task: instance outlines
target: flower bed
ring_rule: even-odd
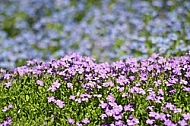
[[[134,58],[129,58],[123,61],[119,61],[111,63],[95,63],[95,60],[89,57],[83,57],[80,55],[74,53],[70,55],[66,55],[62,58],[58,60],[53,60],[50,62],[42,62],[35,60],[31,60],[27,62],[27,65],[10,70],[5,73],[1,70],[2,75],[0,83],[0,121],[2,126],[13,125],[50,125],[63,125],[61,126],[72,125],[80,126],[84,125],[93,126],[97,125],[110,126],[141,126],[150,125],[159,126],[163,125],[170,126],[185,126],[190,125],[190,55],[188,54],[184,56],[164,58],[156,54],[151,55],[151,57],[139,61]]]

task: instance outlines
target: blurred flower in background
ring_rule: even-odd
[[[190,16],[190,1],[186,0],[169,0],[165,1],[159,0],[150,1],[144,0],[106,0],[102,1],[84,0],[77,1],[73,0],[28,0],[24,1],[20,0],[8,0],[4,1],[0,1],[0,67],[5,68],[13,68],[25,64],[27,60],[38,58],[42,60],[48,60],[61,57],[72,52],[76,52],[82,55],[92,56],[100,62],[107,61],[113,61],[130,57],[137,57],[140,59],[148,57],[153,53],[158,53],[165,56],[174,55],[180,55],[190,50],[190,24],[189,20]]]

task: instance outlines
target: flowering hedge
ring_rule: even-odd
[[[89,57],[83,57],[80,55],[74,53],[70,55],[66,55],[62,58],[58,60],[51,60],[51,62],[42,62],[34,59],[27,62],[27,65],[7,71],[1,70],[2,77],[0,83],[0,118],[1,126],[13,125],[50,125],[64,125],[62,126],[71,125],[81,126],[84,125],[93,126],[97,125],[106,126],[140,126],[151,125],[158,126],[162,125],[169,126],[185,126],[190,125],[190,53],[184,56],[164,58],[156,54],[151,55],[149,58],[140,60],[133,58],[127,58],[126,60],[114,62],[110,64],[106,62],[102,63],[95,63],[95,60]]]

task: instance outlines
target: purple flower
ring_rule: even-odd
[[[6,83],[5,84],[6,88],[8,88],[12,86],[12,83],[10,82]]]
[[[180,126],[188,126],[188,124],[186,120],[180,120],[179,119],[178,124],[180,124]]]
[[[54,118],[55,117],[54,114],[51,114],[51,118]]]
[[[167,117],[171,117],[173,115],[169,114],[166,114]]]
[[[139,123],[139,120],[134,118],[131,120],[127,119],[127,123],[129,126],[133,126]]]
[[[44,82],[40,80],[36,80],[38,81],[36,83],[41,86],[44,86]]]
[[[76,96],[70,95],[69,99],[74,100],[75,100]]]
[[[9,80],[11,76],[11,74],[6,74],[4,75],[4,79],[5,79]]]
[[[12,121],[12,118],[11,117],[7,117],[7,120],[10,125]]]
[[[173,85],[173,83],[169,82],[166,81],[165,83],[167,87],[168,85],[168,87]]]
[[[170,103],[166,103],[166,108],[170,108],[168,109],[173,110],[175,109],[175,106]]]
[[[155,86],[160,86],[162,84],[160,80],[158,80],[154,82]]]
[[[159,89],[158,92],[159,95],[160,93],[163,97],[164,93],[163,89]]]
[[[10,109],[14,107],[13,104],[9,104],[8,108]]]
[[[27,62],[27,66],[33,65],[35,62],[31,60],[28,60]]]
[[[60,85],[59,80],[57,80],[52,84],[58,89],[59,88],[61,84]]]
[[[101,119],[103,119],[107,118],[107,115],[106,114],[102,114],[100,115]]]
[[[183,91],[185,91],[190,92],[190,87],[183,87]]]
[[[95,94],[92,96],[100,98],[103,96],[100,94]]]
[[[115,98],[111,95],[109,95],[105,98],[109,101],[107,102],[114,102],[115,100]]]
[[[176,91],[176,89],[171,89],[170,88],[169,93],[175,93]]]
[[[125,78],[127,77],[122,75],[121,76],[120,75],[118,79],[116,79],[117,83],[121,84],[119,85],[129,84],[130,83],[129,79]]]
[[[171,120],[167,119],[165,121],[164,119],[164,123],[166,126],[170,126],[174,124],[173,123]]]
[[[162,120],[162,121],[166,119],[166,115],[163,113],[161,113],[160,116],[160,120]]]
[[[55,102],[56,101],[54,96],[50,96],[49,98],[48,96],[48,103],[53,102]]]
[[[188,83],[188,81],[184,80],[181,79],[180,81],[180,85],[181,84],[187,85]]]
[[[101,126],[110,126],[110,124],[104,123],[102,123]],[[100,126],[99,124],[98,126]]]
[[[85,118],[81,121],[85,124],[91,123],[90,122],[89,118]]]
[[[185,113],[187,114],[182,114],[183,118],[186,120],[190,120],[190,113]]]
[[[104,84],[103,82],[103,87],[113,87],[114,85],[114,83],[112,82],[105,82]]]
[[[114,119],[117,120],[121,120],[123,116],[122,112],[121,114],[115,115],[113,115]]]
[[[160,119],[160,114],[157,112],[156,112],[154,117],[156,120]]]
[[[153,92],[152,95],[149,91],[149,94],[146,98],[146,100],[152,100],[152,101],[156,100],[156,96]]]
[[[74,124],[75,122],[75,120],[70,118],[67,119],[67,120],[69,124]]]
[[[124,111],[134,111],[134,110],[130,104],[126,105],[128,106],[125,105],[124,107]]]
[[[185,76],[185,77],[189,78],[187,77],[190,77],[190,71],[186,71]]]
[[[12,118],[11,117],[7,117],[7,119],[1,124],[0,125],[1,126],[10,126],[10,125],[12,122]]]
[[[142,81],[146,81],[148,78],[149,77],[145,74],[144,73],[140,74],[140,80]]]
[[[86,93],[85,94],[81,94],[81,96],[80,96],[82,101],[86,101],[90,98],[92,98],[92,95],[90,95]]]
[[[148,106],[147,108],[148,110],[153,111],[153,107],[155,106]]]
[[[162,64],[166,62],[166,58],[160,57],[159,56],[158,63],[161,64]]]
[[[9,110],[10,109],[6,106],[5,106],[2,111],[5,112]]]
[[[105,111],[105,113],[109,116],[113,116],[115,114],[113,110],[108,107],[107,107]]]
[[[48,91],[54,92],[59,88],[61,84],[60,85],[59,80],[56,80],[52,85],[52,86],[48,88]]]
[[[74,100],[78,102],[78,103],[82,103],[82,99],[80,98]]]
[[[115,121],[115,125],[113,126],[123,126],[124,124],[122,120],[117,120],[119,121]]]
[[[8,110],[13,108],[14,106],[11,104],[9,104],[7,108],[7,106],[4,107],[2,111],[4,112],[8,111]]]
[[[55,102],[56,104],[59,108],[63,108],[65,105],[65,103],[64,102],[60,100],[56,100]]]
[[[67,83],[67,88],[73,88],[73,84],[71,83]]]
[[[124,91],[124,87],[117,86],[118,91],[120,92]]]
[[[155,119],[159,119],[160,118],[160,114],[156,112],[149,112],[149,117],[154,117]]]
[[[153,124],[155,120],[151,119],[153,120],[149,119],[147,119],[146,122],[147,124],[151,124],[152,125]]]
[[[141,88],[135,86],[131,88],[128,90],[132,93],[134,93],[143,94],[143,95],[147,93]]]
[[[57,89],[53,84],[51,87],[49,87],[47,91],[55,92]]]
[[[77,126],[83,126],[81,123],[77,122],[76,125]]]
[[[135,80],[135,76],[129,76],[129,78],[131,81]]]
[[[113,107],[114,110],[116,115],[120,114],[122,112],[123,108],[123,106],[121,105],[117,105]]]
[[[182,111],[182,109],[180,108],[175,108],[174,111],[174,113],[181,113]]]
[[[122,96],[123,97],[131,98],[132,97],[128,94],[130,93],[123,93]]]

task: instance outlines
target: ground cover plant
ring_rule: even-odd
[[[19,126],[23,125],[27,126],[35,125],[62,126],[73,125],[80,126],[84,125],[93,126],[97,125],[104,126],[144,126],[148,125],[155,126],[186,126],[190,125],[190,52],[183,56],[166,58],[156,54],[151,55],[148,59],[137,60],[136,58],[129,58],[115,62],[110,64],[106,62],[98,63],[92,58],[88,57],[83,57],[75,53],[70,55],[66,55],[58,60],[52,60],[48,62],[39,61],[35,59],[33,60],[27,61],[27,65],[15,68],[8,71],[1,70],[0,93],[0,125],[5,126],[9,125],[14,126]]]
[[[166,56],[171,55],[176,56],[184,55],[183,53],[190,50],[190,0],[24,0],[0,0],[0,67],[9,69],[18,66],[24,65],[28,59],[32,59],[37,57],[46,61],[55,58],[61,57],[65,54],[69,54],[72,52],[76,52],[82,55],[90,56],[101,62],[106,61],[116,61],[120,59],[124,59],[130,56],[136,57],[140,59],[149,57],[153,52]]]

